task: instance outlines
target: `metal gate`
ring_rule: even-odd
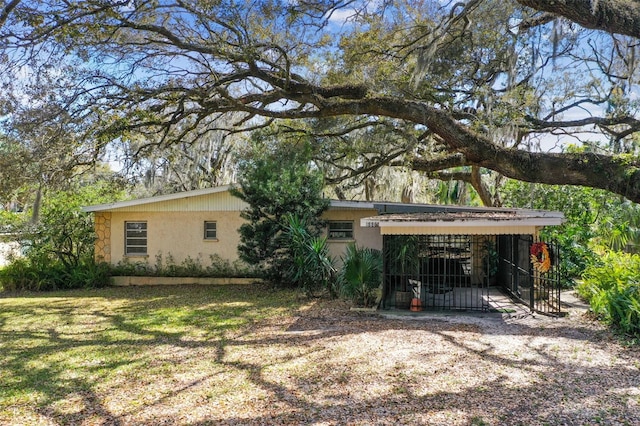
[[[383,290],[383,308],[392,307],[398,309],[409,309],[412,302],[418,300],[421,308],[428,309],[463,310],[480,310],[485,311],[489,309],[488,289],[489,283],[487,276],[490,267],[488,263],[491,259],[487,250],[495,246],[495,236],[471,235],[384,235],[385,280]]]
[[[535,241],[532,235],[504,235],[498,237],[498,255],[499,259],[498,280],[506,292],[529,307],[532,311],[552,315],[561,315],[560,296],[560,269],[558,265],[558,255],[557,244],[550,242]],[[536,265],[532,260],[532,256],[536,257]]]

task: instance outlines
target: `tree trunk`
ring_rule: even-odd
[[[43,184],[41,183],[40,183],[37,190],[35,199],[33,205],[32,211],[31,222],[32,224],[36,224],[38,222],[39,218],[42,199]]]

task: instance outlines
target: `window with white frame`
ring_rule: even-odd
[[[217,240],[217,223],[214,221],[205,221],[204,224],[204,239],[207,240]]]
[[[147,222],[143,221],[127,221],[125,224],[125,255],[147,255]]]
[[[354,235],[353,226],[353,221],[328,221],[328,239],[333,240],[349,240],[353,239]]]

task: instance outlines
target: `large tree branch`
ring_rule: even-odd
[[[394,98],[382,98],[368,97],[357,101],[336,102],[326,105],[317,112],[319,116],[328,116],[362,114],[378,115],[403,119],[425,125],[442,139],[450,149],[463,154],[469,163],[496,171],[508,177],[524,181],[551,184],[563,184],[589,186],[608,190],[624,196],[636,202],[640,202],[640,164],[637,159],[626,156],[600,155],[593,153],[537,153],[505,148],[495,145],[487,138],[474,132],[454,119],[448,112],[420,103]]]
[[[560,121],[555,121],[541,120],[531,116],[526,117],[528,122],[532,124],[534,128],[538,130],[552,128],[582,127],[591,125],[602,126],[628,125],[631,129],[640,130],[640,120],[630,116],[618,117],[588,117],[576,120]]]
[[[524,181],[554,184],[582,185],[605,189],[622,195],[640,203],[640,164],[636,158],[590,153],[536,153],[501,147],[495,144],[487,137],[473,131],[462,121],[458,121],[456,114],[416,101],[392,97],[376,96],[368,92],[361,86],[336,86],[325,88],[304,82],[294,82],[270,74],[265,70],[257,74],[262,81],[267,81],[273,90],[235,98],[222,90],[202,105],[207,114],[241,111],[258,116],[287,119],[322,118],[349,116],[389,117],[423,125],[440,138],[449,151],[463,154],[466,164],[491,169],[508,177]],[[272,103],[275,99],[288,100],[293,107],[270,109],[264,106]],[[577,121],[571,124],[612,124],[605,120],[601,122],[590,119],[586,121]],[[419,160],[414,160],[414,169],[420,165]],[[637,126],[635,119],[626,124]],[[339,96],[342,90],[345,96]]]
[[[9,16],[16,7],[20,2],[22,0],[12,0],[7,3],[1,10],[0,8],[0,28],[4,25],[7,20]]]
[[[577,23],[586,28],[603,30],[609,32],[640,38],[640,2],[632,0],[602,0],[598,1],[590,0],[517,0],[521,4],[537,10],[552,13],[566,18]]]
[[[415,158],[411,161],[410,166],[413,170],[428,173],[456,167],[466,166],[470,164],[466,159],[464,155],[459,153],[449,155],[432,159]]]

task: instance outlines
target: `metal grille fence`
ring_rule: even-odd
[[[419,299],[423,308],[444,309],[483,310],[488,309],[488,285],[490,280],[492,256],[495,238],[473,235],[422,235],[400,236],[386,235],[384,239],[385,257],[385,286],[387,290],[384,302],[386,306],[405,310],[414,298]]]
[[[530,250],[534,237],[526,235],[384,235],[384,278],[383,308],[409,309],[412,302],[418,300],[421,309],[466,310],[478,310],[485,311],[489,309],[489,286],[501,286],[511,295],[536,311],[553,314],[559,313],[559,274],[555,266],[543,274],[533,270],[530,257]],[[552,265],[557,265],[557,256],[552,261]]]
[[[530,250],[534,243],[541,243],[529,235],[508,235],[498,237],[498,248],[501,265],[499,269],[499,281],[503,288],[513,297],[519,300],[526,305],[533,311],[551,315],[561,315],[560,299],[561,279],[560,274],[558,249],[556,244],[552,242],[546,242],[550,259],[550,269],[544,273],[533,269]]]

